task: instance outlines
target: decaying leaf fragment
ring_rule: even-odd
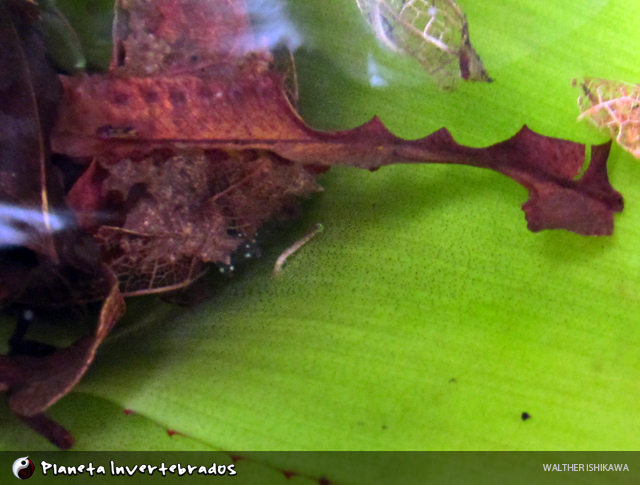
[[[65,223],[54,212],[62,194],[56,192],[55,182],[52,178],[52,168],[48,158],[48,134],[55,120],[57,106],[61,93],[61,87],[54,72],[45,61],[42,41],[33,26],[33,19],[38,17],[37,5],[17,0],[0,4],[0,42],[3,46],[0,55],[0,65],[4,81],[0,86],[0,201],[4,213],[1,221],[6,230],[0,231],[0,246],[23,245],[55,262],[60,258],[53,233]],[[31,217],[12,217],[11,211],[20,209],[31,210]]]
[[[0,305],[20,301],[44,305],[71,303],[83,286],[92,288],[93,297],[107,298],[99,338],[85,337],[68,349],[63,349],[43,357],[22,355],[0,356],[0,392],[8,393],[11,410],[23,421],[63,449],[72,445],[72,437],[65,429],[41,414],[55,401],[73,387],[91,362],[95,349],[110,327],[107,322],[115,322],[120,316],[111,303],[116,296],[108,296],[107,279],[101,274],[98,248],[92,238],[77,228],[73,215],[65,202],[60,174],[50,159],[49,136],[55,120],[62,89],[57,75],[46,61],[45,50],[38,25],[38,9],[36,3],[25,0],[7,0],[0,3],[0,148]],[[111,278],[113,291],[119,291],[115,279]]]
[[[298,197],[319,189],[304,175],[337,164],[349,165],[370,170],[394,163],[457,163],[492,169],[513,178],[529,190],[531,199],[523,206],[532,231],[563,228],[585,235],[612,234],[613,214],[622,210],[622,198],[609,184],[606,171],[608,145],[594,147],[590,168],[581,179],[575,180],[583,168],[584,145],[542,136],[524,128],[511,139],[483,149],[465,147],[457,144],[445,129],[418,140],[403,140],[390,133],[377,118],[358,128],[330,133],[316,131],[307,126],[291,106],[284,91],[281,76],[268,68],[268,55],[262,52],[246,56],[234,66],[227,65],[181,73],[142,77],[118,75],[117,70],[106,76],[84,76],[65,79],[65,102],[52,142],[56,151],[70,156],[96,160],[106,172],[113,159],[128,160],[143,153],[152,156],[189,149],[237,167],[251,167],[245,162],[235,165],[229,159],[243,153],[240,159],[255,160],[256,153],[268,158],[282,171],[274,180],[268,177],[273,171],[267,168],[262,176],[252,179],[248,170],[234,187],[252,188],[252,180],[275,185],[284,176],[293,178]],[[108,205],[104,182],[106,175],[96,178],[102,191],[86,187],[92,177],[89,170],[71,191],[71,204],[79,213],[101,214]],[[260,206],[245,205],[239,210],[226,198],[218,213],[234,215],[226,219],[234,229],[249,237],[256,226],[247,221],[258,214],[263,222],[266,215]],[[217,248],[232,247],[234,243],[218,228]],[[103,136],[104,127],[135,133],[130,136]],[[118,199],[135,199],[130,188],[121,188]],[[98,226],[98,222],[85,219],[85,227]],[[210,220],[219,219],[215,211],[207,213]],[[75,198],[76,191],[92,195]],[[246,221],[241,226],[234,222],[241,219]],[[158,202],[158,196],[145,199]],[[246,192],[240,198],[248,202]],[[108,177],[117,177],[117,170]],[[221,200],[215,193],[212,200]]]
[[[468,22],[465,15],[454,0],[356,0],[361,11],[380,41],[392,50],[415,57],[442,90],[454,90],[459,83],[460,79],[487,82],[491,80],[478,54],[470,42]]]
[[[37,25],[38,11],[36,4],[25,0],[8,0],[0,4],[0,88],[0,267],[10,273],[21,272],[22,277],[0,282],[0,300],[24,298],[31,279],[35,279],[33,274],[50,268],[60,279],[84,273],[91,279],[100,266],[97,249],[92,239],[78,229],[73,215],[66,204],[59,171],[50,160],[49,136],[57,117],[58,106],[62,93],[62,87],[57,75],[47,62],[45,48]],[[36,293],[44,300],[43,294],[49,293],[44,283]]]
[[[583,93],[578,100],[580,113],[578,120],[587,119],[599,128],[608,131],[613,139],[636,158],[640,158],[640,84],[631,84],[623,82],[590,77],[584,79],[580,84]],[[574,79],[574,85],[579,84]]]
[[[123,296],[169,291],[189,285],[206,271],[207,263],[230,264],[232,253],[252,242],[264,222],[288,214],[298,199],[321,190],[315,177],[337,163],[370,170],[397,163],[453,163],[494,170],[514,179],[528,189],[530,197],[523,207],[531,230],[565,229],[586,235],[609,235],[613,229],[613,214],[622,210],[622,198],[608,183],[606,168],[609,144],[593,147],[590,167],[578,181],[585,157],[584,145],[539,135],[524,127],[510,139],[486,148],[462,147],[444,128],[416,141],[396,137],[376,118],[355,129],[323,133],[307,126],[292,106],[283,75],[272,68],[272,54],[254,39],[244,1],[118,0],[116,6],[113,59],[108,74],[60,76],[64,91],[57,121],[49,140],[59,166],[76,166],[77,177],[65,172],[66,179],[39,175],[40,182],[26,185],[36,190],[26,192],[39,203],[36,214],[42,218],[48,211],[36,194],[58,194],[54,213],[69,213],[66,231],[44,231],[49,246],[27,245],[38,257],[19,293],[4,296],[5,301],[27,301],[32,305],[49,305],[53,302],[104,300],[97,329],[71,346],[44,357],[24,356],[0,356],[0,391],[8,392],[11,408],[29,424],[61,446],[69,445],[66,432],[42,416],[47,407],[72,389],[92,361],[97,348],[123,312]],[[36,174],[52,174],[47,149],[36,152]],[[47,135],[41,136],[41,146],[47,147]],[[57,264],[49,255],[59,255]]]
[[[101,343],[124,313],[124,300],[119,288],[118,281],[110,270],[104,266],[104,278],[110,282],[111,287],[102,306],[97,327],[93,333],[82,338],[69,347],[60,349],[44,357],[22,356],[8,356],[0,355],[0,389],[8,393],[10,408],[15,414],[58,447],[68,450],[73,444],[73,439],[70,433],[59,425],[45,417],[42,413],[74,387],[85,373],[92,362]]]

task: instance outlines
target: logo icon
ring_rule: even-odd
[[[32,461],[26,456],[16,460],[13,465],[13,472],[16,477],[22,479],[27,479],[31,477],[34,473],[35,467]]]

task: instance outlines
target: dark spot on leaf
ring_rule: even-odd
[[[130,415],[135,414],[135,411],[131,409],[124,409],[123,411],[125,415]]]
[[[531,418],[531,415],[529,413],[525,412],[523,412],[521,416],[521,418],[524,422],[525,421]]]
[[[469,57],[467,52],[463,50],[460,54],[459,61],[460,75],[464,80],[468,80],[470,76],[469,63]]]
[[[129,95],[126,93],[121,92],[117,92],[113,94],[113,103],[117,105],[120,105],[128,103],[129,99]]]
[[[285,470],[282,472],[286,479],[289,479],[293,477],[298,475],[299,474],[293,471]]]
[[[228,229],[227,230],[227,234],[232,237],[241,239],[245,237],[244,236],[241,232],[234,228],[230,228]]]
[[[120,42],[118,43],[117,56],[117,65],[119,66],[123,66],[125,65],[126,55],[126,51],[124,45],[124,43]]]
[[[144,100],[148,103],[154,103],[158,102],[159,98],[158,93],[155,91],[144,91],[143,96]]]
[[[102,138],[107,139],[113,139],[132,138],[137,136],[137,132],[133,127],[129,126],[114,126],[110,124],[101,126],[96,129],[96,135]]]
[[[318,480],[319,485],[329,485],[332,483],[329,479],[324,476]]]
[[[186,99],[186,96],[184,92],[179,90],[171,89],[169,92],[169,97],[172,103],[175,104],[180,104],[185,103]]]
[[[240,455],[231,455],[230,457],[233,462],[236,463],[236,462],[244,459],[244,457]]]
[[[166,66],[171,65],[175,63],[178,56],[175,55],[177,54],[171,53],[165,56],[163,60],[163,64],[168,65]]]
[[[243,91],[240,87],[236,86],[234,86],[228,91],[231,99],[235,101],[239,102],[242,100],[243,96]]]
[[[129,211],[135,207],[140,201],[146,198],[152,198],[152,197],[147,188],[147,183],[139,182],[132,185],[129,190],[125,204],[125,210]]]
[[[208,87],[204,86],[202,86],[198,88],[197,93],[198,96],[205,99],[209,99],[213,98],[214,94],[212,90]]]

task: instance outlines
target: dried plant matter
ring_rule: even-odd
[[[27,424],[62,448],[71,447],[72,436],[63,428],[47,418],[42,412],[73,387],[87,369],[99,344],[121,314],[114,302],[120,297],[115,278],[111,278],[111,292],[108,285],[109,269],[101,266],[98,248],[91,237],[78,228],[65,202],[60,175],[50,159],[49,140],[62,91],[57,75],[46,62],[44,46],[37,27],[38,13],[37,6],[25,0],[13,0],[0,3],[0,40],[3,47],[0,51],[0,205],[2,212],[0,219],[0,303],[22,300],[37,303],[71,303],[87,283],[92,289],[91,293],[106,299],[96,334],[81,338],[74,346],[40,357],[22,355],[0,356],[0,390],[8,394],[11,409]]]
[[[288,259],[290,257],[309,241],[325,229],[322,223],[317,223],[313,230],[297,241],[291,246],[284,251],[278,258],[274,266],[273,272],[274,276],[278,276],[282,271],[284,265]]]
[[[640,85],[634,85],[622,82],[597,78],[586,78],[579,84],[584,94],[577,99],[580,111],[579,120],[587,119],[599,128],[607,130],[610,134],[621,146],[635,157],[640,159]]]
[[[98,323],[94,332],[80,339],[69,347],[60,349],[48,355],[40,357],[22,355],[14,356],[0,356],[0,387],[9,394],[9,404],[12,411],[25,422],[60,448],[67,449],[73,445],[73,439],[70,433],[59,425],[45,417],[42,413],[49,407],[73,388],[85,373],[95,356],[98,347],[124,313],[124,301],[115,276],[108,268],[103,267],[104,276],[111,286],[102,306]]]
[[[33,238],[17,245],[34,257],[28,264],[0,255],[0,297],[3,302],[20,301],[43,306],[97,300],[104,302],[96,330],[69,347],[45,356],[0,355],[0,390],[7,392],[12,409],[29,424],[62,447],[69,444],[68,433],[41,415],[50,405],[72,389],[92,361],[97,348],[123,312],[123,296],[173,290],[189,285],[206,271],[206,263],[229,264],[232,252],[251,243],[263,222],[289,212],[297,199],[321,190],[314,177],[337,163],[370,170],[397,163],[455,163],[490,169],[509,176],[529,190],[530,198],[523,206],[531,231],[563,228],[585,235],[611,234],[614,214],[622,209],[622,198],[608,183],[606,166],[609,144],[593,148],[590,167],[578,181],[584,160],[584,145],[539,135],[524,127],[510,139],[484,149],[461,146],[443,129],[415,141],[397,138],[376,118],[356,129],[324,133],[308,127],[293,108],[284,76],[272,68],[272,54],[254,40],[242,0],[205,2],[194,0],[118,0],[116,7],[113,60],[108,74],[60,77],[64,90],[55,128],[51,129],[56,103],[49,107],[44,90],[58,83],[45,63],[42,49],[15,58],[3,50],[0,59],[0,88],[13,79],[21,80],[13,88],[21,103],[14,107],[11,97],[0,96],[1,170],[16,164],[16,152],[31,170],[16,171],[22,177],[32,176],[18,187],[6,175],[0,186],[0,199],[20,209],[25,205],[40,218],[64,214],[68,222],[58,231],[43,223]],[[15,17],[0,17],[0,36],[17,52],[31,46],[34,30],[21,9]],[[62,159],[82,170],[75,176],[66,168],[58,178],[48,155],[49,138],[60,167]],[[27,125],[30,129],[13,142],[7,133]],[[19,124],[5,115],[17,109]],[[25,26],[17,35],[15,25]]]
[[[0,107],[2,119],[0,126],[0,203],[6,207],[18,205],[33,210],[30,223],[11,231],[0,231],[0,245],[5,246],[14,244],[15,240],[55,262],[59,261],[59,249],[53,233],[59,225],[52,211],[61,204],[62,194],[56,189],[52,174],[53,168],[48,157],[48,136],[55,120],[56,111],[62,88],[54,72],[44,60],[44,46],[37,32],[32,28],[33,18],[37,16],[37,7],[29,3],[16,1],[0,4],[0,41],[3,47],[0,54],[4,82],[0,86]]]
[[[461,79],[487,82],[491,80],[469,38],[469,28],[465,15],[454,0],[356,0],[361,11],[380,41],[394,51],[410,55],[417,59],[439,87],[445,90],[455,89]]]

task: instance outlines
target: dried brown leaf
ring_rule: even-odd
[[[319,132],[309,128],[290,106],[278,76],[271,72],[257,70],[249,78],[241,76],[224,80],[214,75],[189,75],[152,79],[147,78],[85,77],[65,81],[67,104],[54,138],[55,149],[78,156],[87,156],[93,153],[108,153],[123,157],[142,149],[159,150],[182,145],[196,146],[203,150],[229,151],[262,150],[304,166],[327,166],[341,164],[370,169],[396,163],[449,163],[464,164],[496,170],[518,181],[530,191],[531,199],[524,207],[532,230],[563,228],[586,235],[612,234],[613,214],[622,210],[622,198],[609,184],[605,168],[608,146],[599,147],[587,177],[575,181],[582,169],[585,154],[583,145],[539,135],[525,128],[510,140],[482,149],[460,146],[444,129],[419,140],[403,140],[391,134],[377,118],[356,129],[333,133]],[[129,127],[135,131],[136,137],[106,139],[95,134],[105,125]],[[137,94],[150,88],[157,94],[157,102],[143,103]],[[171,93],[182,101],[170,104]],[[145,117],[138,117],[139,109],[144,109]],[[115,98],[127,101],[114,105]]]
[[[38,9],[36,4],[22,0],[0,2],[0,85],[0,265],[9,277],[0,284],[0,302],[31,298],[35,293],[44,304],[48,291],[42,283],[58,276],[87,273],[93,278],[99,267],[98,252],[94,242],[77,228],[73,215],[66,205],[59,171],[50,160],[49,137],[56,118],[63,88],[57,75],[46,60],[46,53],[38,26]],[[68,301],[72,298],[59,296],[47,302]],[[30,285],[37,279],[38,292]]]
[[[0,3],[0,98],[0,201],[4,212],[1,223],[5,228],[0,234],[0,246],[26,246],[54,262],[59,262],[58,249],[54,240],[54,232],[61,229],[65,223],[62,216],[54,212],[62,200],[62,192],[57,190],[53,167],[49,161],[48,144],[48,135],[53,125],[61,92],[61,86],[55,73],[45,60],[45,48],[38,32],[34,25],[37,14],[37,6],[23,1],[10,1]]]
[[[85,373],[95,356],[98,347],[124,313],[124,300],[118,286],[118,282],[114,274],[105,266],[105,279],[110,282],[111,290],[103,303],[97,327],[93,333],[80,339],[70,347],[60,349],[44,357],[18,356],[0,356],[0,390],[8,393],[10,407],[12,411],[39,432],[50,439],[63,441],[53,443],[64,449],[66,445],[67,435],[61,431],[61,427],[41,414],[71,390]]]

